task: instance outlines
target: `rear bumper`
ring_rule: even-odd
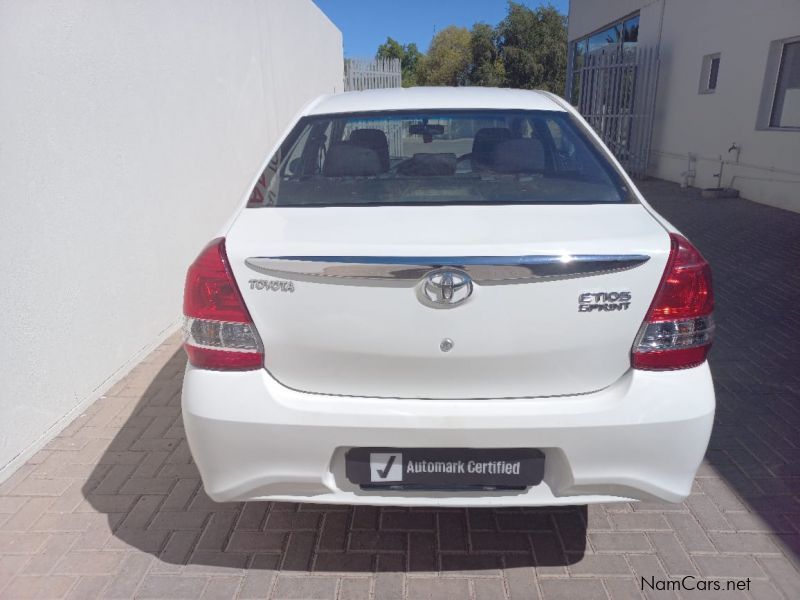
[[[570,397],[480,400],[424,400],[357,398],[303,393],[284,387],[263,370],[237,373],[208,371],[187,367],[183,389],[183,417],[189,445],[209,496],[219,501],[264,499],[305,502],[421,506],[525,506],[592,503],[636,499],[659,499],[676,502],[687,496],[707,446],[713,422],[715,399],[708,363],[695,368],[671,372],[630,371],[610,387],[595,393]],[[544,483],[524,491],[435,492],[362,490],[344,478],[344,452],[358,446],[413,447],[540,448],[545,454]]]

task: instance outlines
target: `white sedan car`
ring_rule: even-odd
[[[480,88],[416,88],[344,93],[320,98],[304,109],[275,148],[229,227],[207,246],[188,270],[185,293],[185,346],[189,359],[181,399],[187,439],[209,496],[219,501],[268,500],[406,506],[536,506],[650,499],[680,501],[687,495],[710,438],[715,402],[707,357],[714,331],[710,268],[697,249],[651,208],[605,146],[570,105],[550,93]]]

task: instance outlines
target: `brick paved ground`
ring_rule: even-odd
[[[643,186],[654,204],[699,245],[715,269],[718,304],[719,337],[712,358],[718,393],[718,418],[710,450],[689,499],[684,504],[627,504],[542,510],[405,510],[278,504],[214,504],[204,494],[183,437],[179,413],[179,395],[184,357],[175,338],[165,343],[6,482],[0,484],[0,595],[4,598],[49,597],[90,598],[208,598],[429,599],[641,598],[637,577],[752,578],[749,594],[684,593],[686,598],[800,598],[800,323],[795,296],[800,289],[800,216],[738,200],[711,201],[680,192],[676,186],[656,181]],[[649,593],[654,599],[679,597],[672,592]]]

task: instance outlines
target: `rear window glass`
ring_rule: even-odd
[[[631,202],[633,198],[620,175],[567,112],[548,111],[401,111],[324,115],[302,118],[271,159],[250,195],[248,207],[287,206],[345,206],[441,204],[527,204],[614,203]]]

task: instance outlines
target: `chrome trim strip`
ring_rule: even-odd
[[[632,269],[648,261],[650,257],[646,255],[591,255],[464,256],[454,257],[338,256],[299,256],[253,257],[244,260],[247,266],[263,274],[284,279],[348,285],[368,285],[402,287],[412,287],[432,270],[446,268],[458,269],[468,274],[475,283],[482,285],[496,285],[526,283],[583,277]]]

